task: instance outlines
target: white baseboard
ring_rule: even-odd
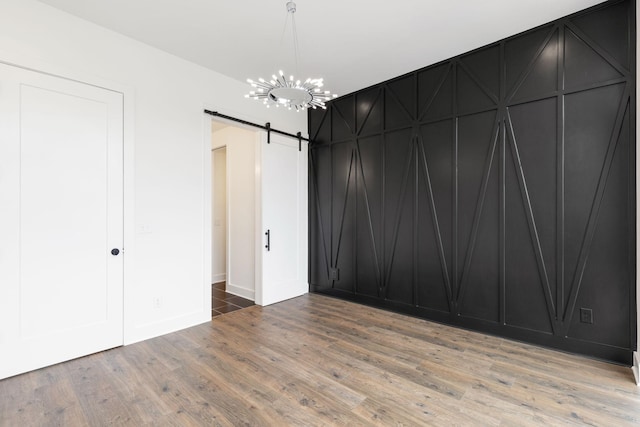
[[[633,355],[633,364],[632,369],[636,383],[636,384],[640,386],[640,355],[638,352],[634,352]]]
[[[254,290],[241,287],[228,283],[226,285],[226,292],[235,295],[254,301],[255,299],[255,292]]]
[[[211,321],[211,310],[198,311],[181,315],[171,318],[140,324],[125,325],[124,334],[124,345],[128,345],[145,340],[153,338],[187,328]]]
[[[217,274],[213,274],[212,277],[212,284],[226,281],[226,273],[221,273]]]

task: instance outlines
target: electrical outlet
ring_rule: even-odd
[[[593,313],[592,309],[586,308],[581,308],[580,311],[580,322],[582,323],[593,324]]]
[[[333,281],[339,280],[339,268],[331,268],[330,271],[330,276],[331,280],[335,280]]]

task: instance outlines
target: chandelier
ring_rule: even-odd
[[[300,111],[309,108],[317,109],[318,107],[326,109],[325,102],[338,96],[323,88],[323,78],[308,78],[303,82],[295,79],[293,75],[286,78],[284,73],[281,69],[277,75],[274,74],[270,80],[260,78],[256,81],[249,79],[246,80],[254,89],[249,92],[245,97],[260,101],[268,108],[273,105],[277,107],[281,106],[293,110]],[[298,41],[294,14],[296,11],[296,5],[293,1],[286,2],[287,14],[291,17],[293,37],[294,55],[295,62],[297,68],[298,62]]]

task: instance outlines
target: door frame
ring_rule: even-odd
[[[203,144],[202,149],[204,153],[203,169],[204,173],[203,182],[203,195],[204,261],[203,280],[205,284],[205,303],[209,304],[208,310],[211,311],[211,298],[212,294],[210,281],[212,269],[212,223],[213,219],[212,206],[212,173],[211,148],[212,122],[216,122],[250,131],[255,133],[255,153],[256,171],[254,176],[256,201],[254,210],[255,230],[256,236],[254,250],[255,258],[254,301],[258,291],[258,286],[262,286],[262,234],[261,230],[262,224],[262,206],[261,202],[262,186],[262,178],[260,168],[263,135],[266,135],[266,130],[256,129],[255,127],[213,116],[203,112]],[[229,234],[227,232],[227,279],[229,275],[229,247],[230,243]],[[204,104],[202,110],[219,111],[220,108]],[[256,119],[236,113],[238,118],[250,122]],[[229,209],[229,188],[227,179],[227,209]],[[304,219],[308,229],[308,215],[304,215]]]
[[[226,276],[227,290],[233,279],[231,264],[234,258],[231,249],[231,233],[233,219],[229,212],[232,207],[231,198],[231,180],[229,176],[229,145],[223,144],[213,149],[212,142],[213,123],[222,124],[256,134],[256,145],[259,131],[252,127],[220,118],[203,113],[203,144],[202,149],[205,154],[203,158],[203,206],[204,254],[203,266],[204,302],[209,305],[204,308],[211,312],[212,290],[213,238],[213,210],[213,170],[212,151],[218,148],[226,147],[227,151],[226,213],[227,217],[226,250],[227,254],[226,261]],[[255,281],[254,283],[253,296],[238,294],[244,298],[255,299]],[[202,110],[210,110],[205,105]]]

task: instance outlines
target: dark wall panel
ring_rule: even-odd
[[[404,129],[387,133],[384,142],[384,166],[383,171],[385,178],[384,188],[385,202],[383,206],[385,219],[384,242],[384,258],[386,262],[385,279],[381,296],[386,299],[407,304],[413,304],[412,288],[414,269],[413,245],[415,190],[415,152],[410,130]],[[387,286],[386,283],[393,283],[393,286]]]
[[[356,199],[356,174],[357,166],[354,151],[350,144],[340,143],[332,146],[332,193],[335,197],[332,202],[331,231],[331,251],[332,267],[339,269],[338,280],[332,280],[332,284],[338,289],[353,291],[357,277],[354,270],[355,264]]]
[[[628,364],[636,347],[635,294],[635,3],[614,0],[488,46],[330,102],[327,110],[310,111],[310,278],[311,290],[447,323]]]
[[[530,222],[531,218],[527,198],[523,197],[522,180],[522,172],[518,167],[518,161],[511,144],[506,146],[505,163],[505,307],[505,323],[520,328],[548,333],[552,332],[551,324],[555,316],[554,294],[550,282],[554,282],[554,277],[550,276],[538,258],[540,250],[537,246],[535,230]]]
[[[334,264],[330,248],[331,244],[332,216],[332,204],[320,199],[319,194],[332,194],[332,163],[331,159],[332,148],[328,145],[321,149],[317,144],[314,150],[309,150],[309,186],[316,190],[310,194],[308,207],[310,214],[315,220],[309,222],[309,233],[317,244],[309,246],[309,281],[324,287],[329,286],[329,267]]]
[[[556,218],[558,206],[557,174],[558,154],[557,149],[558,107],[556,98],[548,98],[542,100],[514,106],[509,109],[513,127],[513,132],[517,137],[519,153],[523,172],[527,180],[527,188],[532,206],[533,217],[537,219],[536,225],[546,268],[549,277],[552,294],[555,295],[557,266],[556,265]]]
[[[381,137],[378,135],[370,137],[366,137],[359,140],[356,146],[357,161],[358,169],[356,170],[358,198],[356,224],[357,234],[356,238],[357,292],[365,295],[378,296],[378,287],[381,282],[380,255],[380,247],[382,228],[381,208],[382,204],[382,180],[378,172],[382,167]]]

